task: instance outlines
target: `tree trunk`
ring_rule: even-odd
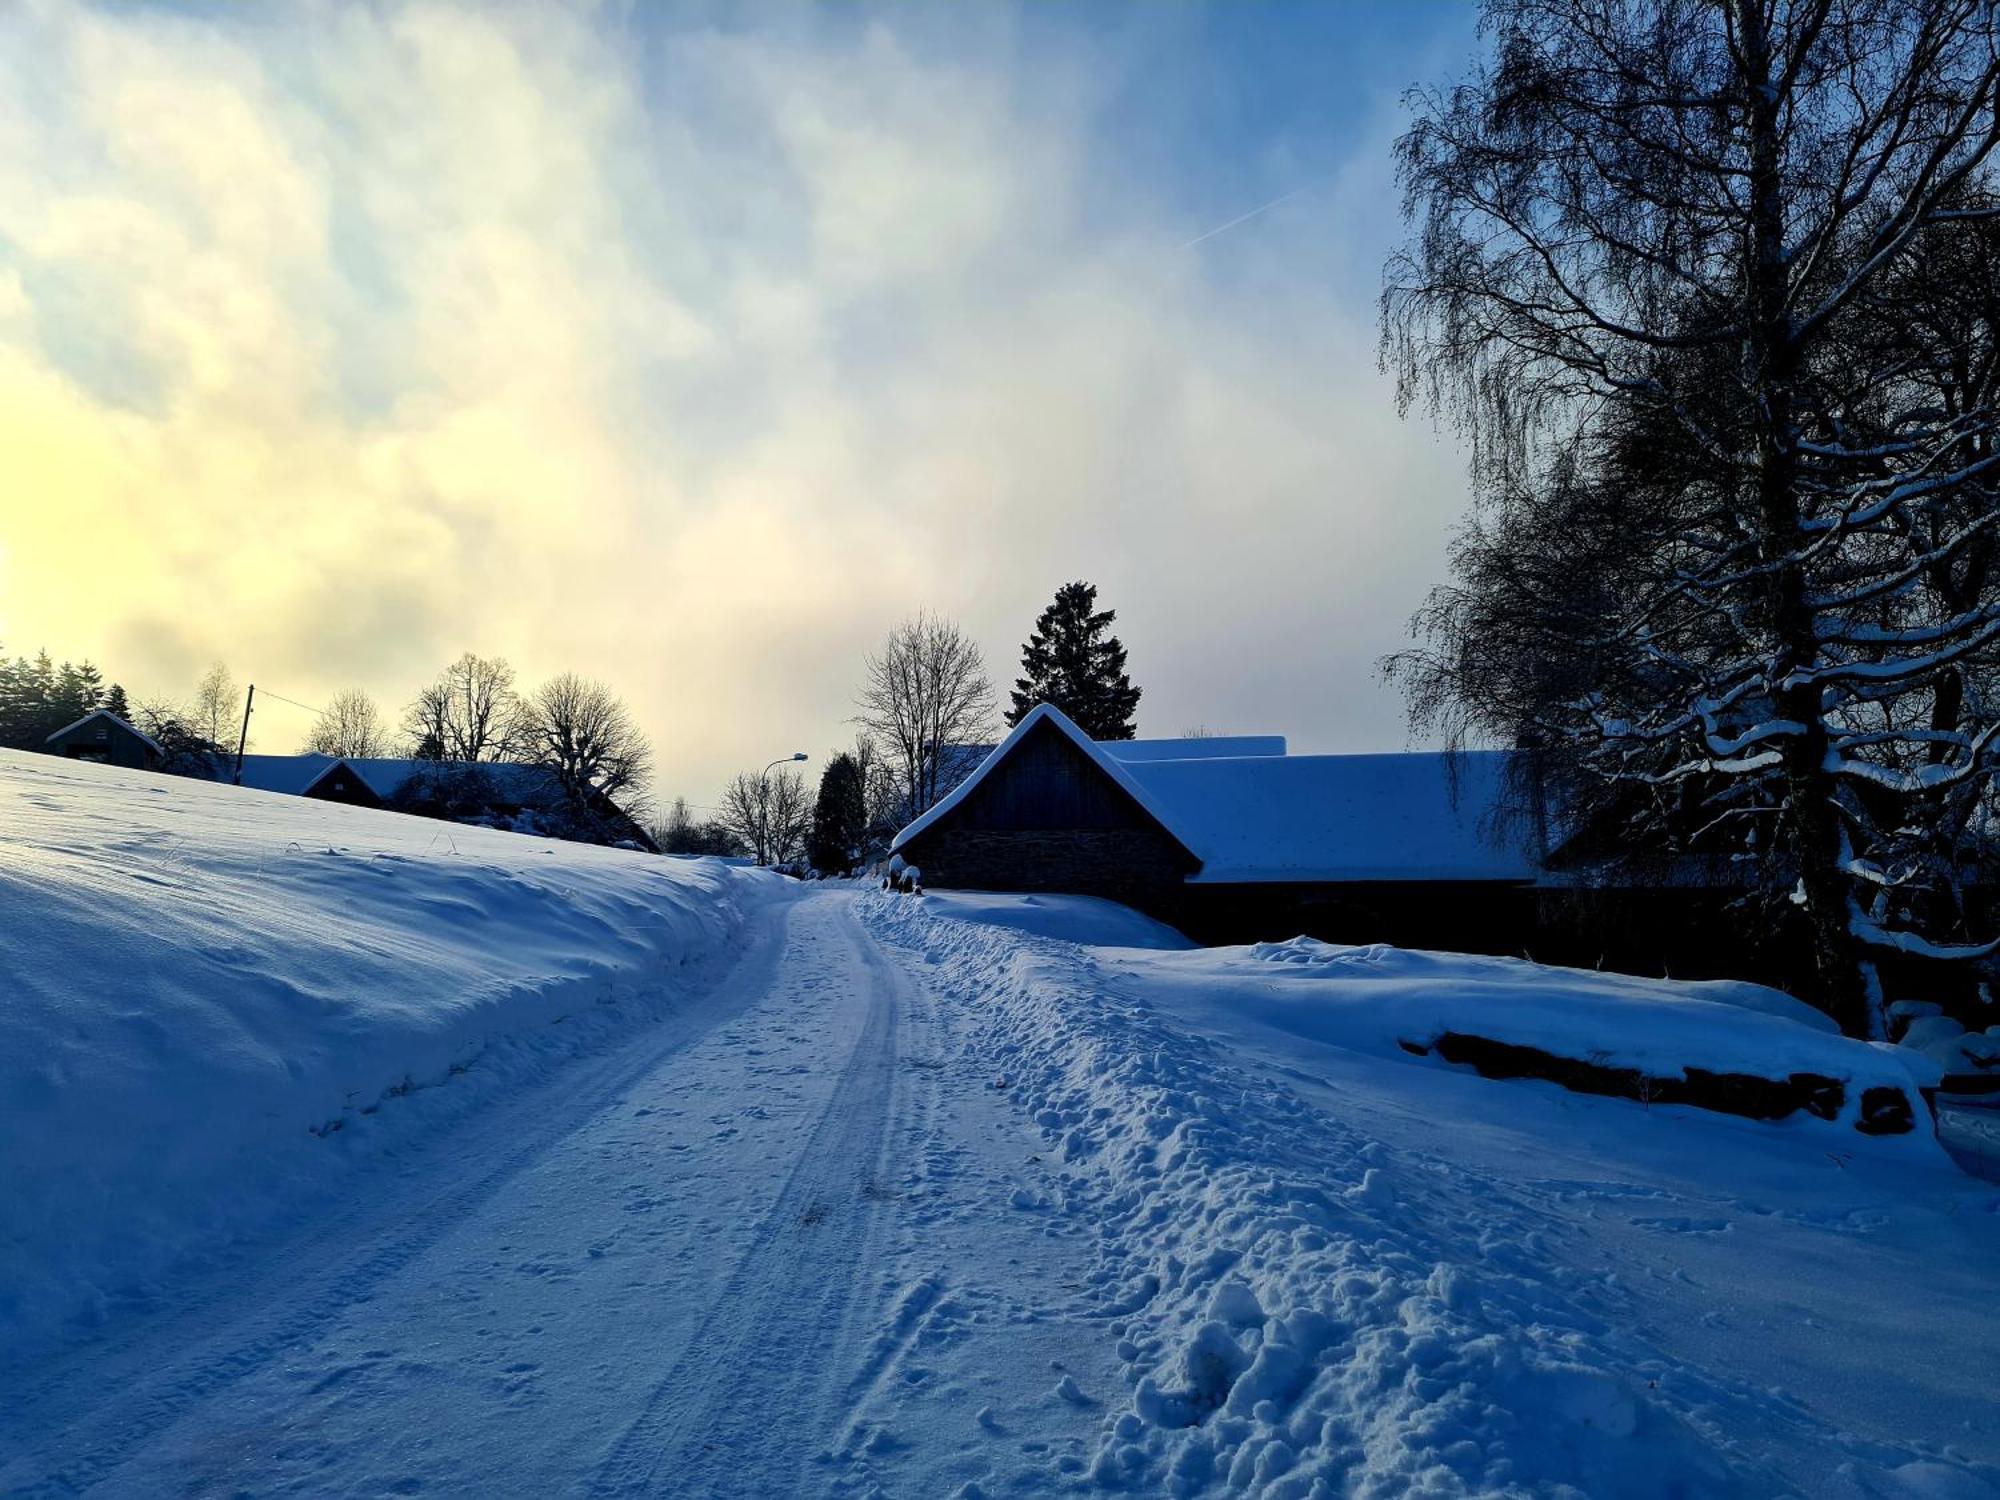
[[[1739,63],[1744,88],[1750,162],[1747,262],[1749,390],[1757,400],[1754,488],[1766,562],[1776,563],[1770,580],[1778,678],[1814,662],[1818,647],[1803,559],[1794,394],[1801,354],[1789,305],[1780,156],[1781,110],[1770,43],[1759,0],[1737,0]],[[1868,1035],[1873,1028],[1871,990],[1851,923],[1849,882],[1835,781],[1826,767],[1829,739],[1817,684],[1777,690],[1773,703],[1778,716],[1804,726],[1804,732],[1779,742],[1783,746],[1784,816],[1812,938],[1819,1001],[1849,1035]]]

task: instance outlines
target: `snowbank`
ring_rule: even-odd
[[[921,899],[937,913],[961,920],[985,922],[1078,944],[1144,949],[1187,950],[1196,946],[1176,930],[1119,903],[1094,897],[1062,894],[1021,894],[968,891],[929,892]]]
[[[723,947],[749,901],[762,900],[778,882],[708,862],[672,861],[193,781],[0,750],[0,1348],[14,1349],[134,1294],[177,1257],[270,1221],[400,1130],[504,1086],[510,1075],[590,1046],[621,1020],[672,1000],[671,969]]]
[[[1933,1138],[1920,1100],[1909,1059],[1897,1049],[1844,1038],[1829,1017],[1781,991],[1742,981],[1672,981],[1540,965],[1521,959],[1400,950],[1383,944],[1348,946],[1301,939],[1191,955],[1178,966],[1181,980],[1200,979],[1264,1025],[1318,1041],[1391,1055],[1439,1048],[1452,1057],[1451,1039],[1472,1037],[1652,1079],[1680,1079],[1689,1071],[1783,1082],[1801,1074],[1833,1083],[1831,1121],[1850,1128],[1861,1122],[1863,1099],[1893,1094],[1918,1127],[1912,1134]]]
[[[1784,997],[1748,986],[1659,985],[1477,959],[1301,945],[1187,952],[1074,946],[991,922],[953,920],[946,905],[868,897],[872,924],[926,967],[1029,1136],[1015,1208],[1085,1232],[1098,1250],[1071,1317],[1114,1343],[1127,1388],[1090,1392],[1104,1414],[1088,1477],[1103,1490],[1151,1495],[1758,1496],[1868,1497],[1996,1493],[2000,1432],[1987,1396],[1996,1372],[1990,1274],[2000,1250],[2000,1195],[1951,1169],[1927,1134],[1872,1140],[1824,1119],[1768,1124],[1482,1080],[1400,1047],[1408,1032],[1522,1008],[1522,1034],[1571,1044],[1582,1026],[1626,1025],[1598,1041],[1615,1055],[1656,1064],[1698,1045],[1715,1061],[1768,1062],[1776,1049],[1854,1078],[1894,1077],[1895,1059],[1829,1033]]]

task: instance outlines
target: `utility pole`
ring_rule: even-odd
[[[233,784],[240,786],[244,754],[247,743],[247,732],[254,701],[255,685],[250,683],[247,690],[245,707],[239,737],[239,745],[235,761]]]

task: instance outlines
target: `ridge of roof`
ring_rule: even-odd
[[[1210,736],[1203,735],[1097,742],[1115,759],[1127,764],[1139,764],[1170,760],[1195,760],[1282,757],[1288,755],[1288,742],[1284,735],[1244,735]]]

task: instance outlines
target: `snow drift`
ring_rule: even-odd
[[[338,1176],[346,1162],[442,1109],[461,1108],[524,1069],[586,1047],[621,1020],[671,1000],[673,969],[719,949],[775,881],[715,863],[663,859],[16,752],[0,752],[0,1346],[18,1353],[65,1323],[94,1318],[184,1254],[271,1221]],[[420,1107],[414,1095],[448,1082]]]
[[[1903,1064],[1888,1050],[1838,1037],[1783,995],[1749,986],[1668,985],[1477,958],[1300,943],[1189,952],[1066,943],[929,899],[868,897],[877,929],[921,959],[1030,1138],[1016,1209],[1087,1227],[1098,1249],[1071,1316],[1114,1344],[1126,1389],[1091,1392],[1104,1413],[1096,1451],[1076,1472],[1100,1490],[1150,1495],[1369,1496],[1895,1496],[1999,1494],[1990,1270],[2000,1249],[2000,1195],[1952,1169],[1927,1131],[1877,1138],[1805,1113],[1776,1123],[1569,1093],[1542,1083],[1493,1083],[1402,1047],[1403,1039],[1466,1024],[1646,1065],[1811,1066],[1852,1081],[1894,1082]],[[1070,936],[1119,944],[1118,925],[1072,910]]]

